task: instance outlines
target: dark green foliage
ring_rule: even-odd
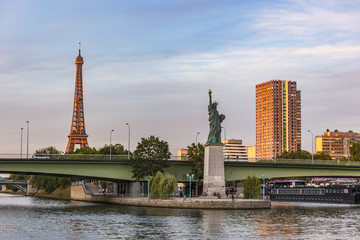
[[[69,154],[98,154],[98,150],[97,152],[96,148],[95,148],[86,147],[77,149],[73,152],[69,152]]]
[[[202,181],[204,173],[204,145],[198,143],[196,146],[193,142],[190,147],[189,145],[187,149],[188,151],[188,158],[191,164],[191,173],[189,174],[194,174],[194,180],[196,185],[195,190],[195,195],[198,196],[198,184]]]
[[[163,172],[165,168],[169,166],[168,160],[171,156],[168,143],[159,139],[160,138],[153,136],[148,137],[150,138],[141,138],[141,142],[139,142],[136,149],[131,156],[131,160],[130,164],[132,168],[133,176],[136,180],[140,180],[147,176],[154,176],[158,171]]]
[[[163,176],[161,172],[159,172],[161,171],[157,172],[155,176],[151,182],[150,193],[151,197],[159,196],[161,191],[161,183]]]
[[[70,178],[47,176],[32,176],[32,177],[30,180],[30,181],[32,185],[44,190],[49,194],[59,187],[64,188],[65,188],[71,185],[71,181],[72,182],[76,180],[74,178]]]
[[[350,148],[350,152],[351,158],[350,156],[351,161],[360,161],[360,142],[356,142],[355,144],[354,142]]]
[[[163,179],[161,183],[161,188],[160,197],[163,198],[168,198],[175,193],[175,185],[177,181],[175,177],[176,176],[171,175],[167,173],[163,176]]]
[[[35,151],[35,154],[61,154],[61,151],[57,150],[56,148],[52,146],[48,146],[48,147],[40,149]]]
[[[163,175],[160,171],[158,172],[157,172],[154,178],[151,183],[150,194],[152,198],[168,198],[174,194],[175,193],[175,189],[176,179],[174,176],[167,174]]]
[[[277,158],[289,159],[311,159],[311,155],[308,151],[302,150],[298,150],[295,152],[290,152],[284,151],[281,155],[277,155]],[[309,157],[310,155],[310,158]]]
[[[128,153],[128,151],[123,148],[125,147],[121,144],[117,144],[113,145],[112,143],[111,148],[111,154],[114,155],[127,155]],[[104,155],[109,155],[110,153],[110,146],[106,144],[105,144],[103,148],[99,148],[98,153]]]
[[[203,178],[204,170],[204,145],[203,145],[199,143],[196,146],[195,143],[192,143],[190,147],[189,145],[187,148],[188,152],[188,160],[190,161],[191,165],[191,174],[194,174],[195,178],[193,179],[197,182],[201,182]]]
[[[290,152],[284,151],[281,155],[277,155],[277,158],[282,159],[312,159],[312,154],[309,152],[305,150],[298,150],[294,152]],[[314,159],[319,160],[331,160],[331,156],[328,154],[323,153],[325,152],[316,152],[318,153],[314,154]]]
[[[30,179],[31,176],[29,175],[11,174],[9,177],[10,180],[21,180],[25,181]]]
[[[258,178],[254,176],[249,176],[244,180],[243,184],[244,188],[244,197],[245,199],[254,198],[259,198],[261,193],[261,188],[260,186],[261,182],[260,178]]]
[[[316,152],[318,153],[314,154],[314,159],[319,160],[332,160],[331,156],[330,155],[325,153],[321,151],[322,152]]]

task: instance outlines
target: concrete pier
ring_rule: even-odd
[[[131,198],[108,196],[101,196],[93,194],[86,193],[86,190],[84,189],[84,185],[78,184],[73,184],[71,187],[71,199],[73,200],[114,204],[134,206],[150,207],[173,208],[198,209],[243,209],[269,209],[271,206],[271,202],[262,200],[252,199],[234,199],[236,200],[228,199],[192,198],[191,200],[187,199],[180,198],[170,199],[159,199],[137,198]]]
[[[207,193],[208,196],[213,196],[219,193],[221,197],[225,197],[225,176],[224,169],[223,148],[223,144],[205,144],[204,163],[204,168],[203,187],[203,191]]]

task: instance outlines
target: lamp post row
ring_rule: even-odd
[[[26,146],[27,144],[26,154],[26,158],[28,158],[29,148],[29,121],[26,121],[27,132],[26,135],[27,142]],[[23,129],[25,128],[21,128],[20,139],[21,137],[20,142],[20,158],[22,158],[23,148],[22,150],[23,146]]]
[[[128,159],[130,159],[130,124],[128,123],[125,124],[127,125],[129,130],[128,133]],[[111,159],[111,154],[112,138],[112,134],[114,131],[115,130],[111,130],[110,133],[110,161]]]
[[[314,141],[313,132],[309,130],[308,131],[310,134],[311,132],[312,140],[312,165],[314,162],[314,157],[313,144],[314,146],[313,141]]]

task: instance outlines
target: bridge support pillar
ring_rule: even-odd
[[[224,169],[223,148],[223,144],[207,144],[205,146],[204,169],[203,187],[203,191],[206,192],[209,197],[217,194],[218,193],[223,197],[225,194],[225,178]]]
[[[34,195],[38,190],[38,188],[32,186],[32,185],[29,180],[27,182],[26,195]]]
[[[119,184],[114,182],[113,185],[113,194],[114,196],[118,196],[119,194]]]

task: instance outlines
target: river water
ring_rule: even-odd
[[[53,200],[5,194],[0,193],[0,239],[84,239],[360,239],[360,206],[350,205],[344,205],[276,203],[270,210],[196,210],[149,208],[87,203],[82,202]]]

